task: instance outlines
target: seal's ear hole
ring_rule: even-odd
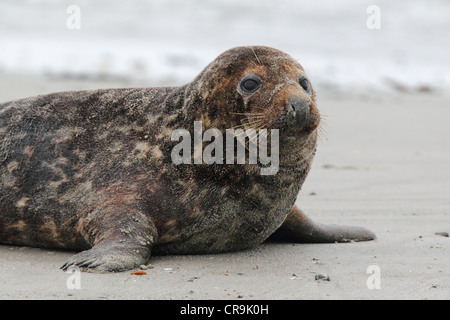
[[[310,95],[312,92],[311,86],[309,80],[304,76],[300,76],[299,81],[300,86]]]
[[[254,74],[252,74],[245,76],[240,82],[240,88],[243,92],[248,93],[253,93],[259,89],[262,83],[260,77]]]

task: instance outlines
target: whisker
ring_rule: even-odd
[[[243,115],[254,115],[254,114],[258,115],[262,115],[264,113],[252,113],[254,112],[240,113],[230,112],[230,114]]]
[[[258,121],[250,122],[245,122],[241,124],[235,126],[230,129],[236,129],[241,128],[245,129],[246,125],[248,127],[253,127],[251,126],[258,125],[264,123],[264,121],[260,120],[256,120]]]
[[[242,128],[245,132],[245,130],[249,130],[252,129],[257,130],[257,127],[263,123],[259,121],[258,122],[246,123],[242,124],[241,130]]]
[[[244,122],[248,123],[256,121],[264,121],[266,118],[266,116],[257,116],[259,117],[255,117],[243,119],[241,120],[242,124]]]
[[[243,124],[252,125],[250,124],[260,123],[264,123],[265,121],[265,119],[263,118],[259,118],[261,119],[254,119],[250,120],[250,119],[247,121],[242,121]]]
[[[326,141],[328,140],[326,135],[325,128],[323,126],[319,125],[319,127],[317,129],[318,137],[321,142],[325,140]]]
[[[251,49],[252,51],[255,56],[256,59],[261,66],[262,64],[256,53],[252,47]]]
[[[333,115],[320,112],[319,111],[320,116],[324,118],[332,118],[333,116]]]

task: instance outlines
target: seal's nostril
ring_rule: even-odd
[[[298,105],[297,100],[290,100],[288,104],[288,108],[290,112],[294,112],[298,111]]]

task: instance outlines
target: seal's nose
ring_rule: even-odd
[[[310,111],[309,100],[304,98],[296,97],[291,97],[288,101],[286,107],[288,115],[288,116],[295,120],[295,124],[299,127],[303,127],[306,123],[308,119],[308,116]]]

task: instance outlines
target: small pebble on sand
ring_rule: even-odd
[[[315,276],[315,280],[330,281],[330,277],[328,275],[324,274],[316,274]]]

